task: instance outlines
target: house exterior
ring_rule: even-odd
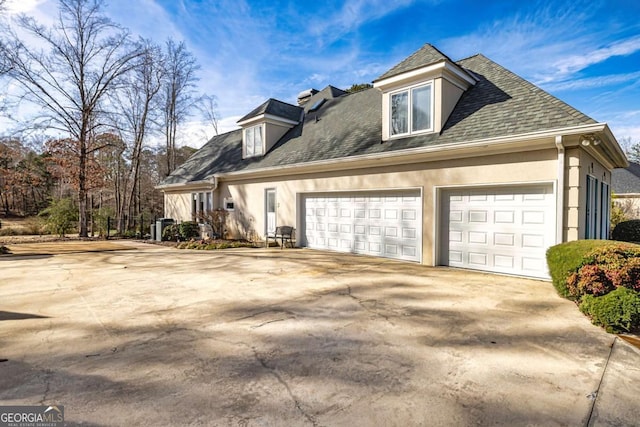
[[[428,43],[373,82],[374,88],[351,94],[333,87],[299,93],[298,106],[270,99],[238,121],[241,129],[214,137],[159,186],[164,192],[166,217],[190,221],[198,211],[216,207],[229,210],[228,228],[232,236],[262,238],[279,224],[296,227],[296,244],[301,247],[357,253],[417,262],[544,278],[548,277],[545,259],[545,249],[557,243],[576,239],[608,237],[611,169],[627,166],[627,160],[607,124],[597,122],[480,54],[455,62]]]
[[[627,168],[614,169],[612,172],[612,185],[615,203],[619,205],[628,216],[632,219],[640,219],[640,163],[630,161]]]

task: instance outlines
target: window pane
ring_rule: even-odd
[[[407,133],[408,131],[408,92],[400,92],[402,93],[395,94],[391,96],[391,134],[393,135]]]
[[[245,130],[245,148],[246,156],[252,156],[253,154],[253,128],[250,128]]]
[[[431,85],[420,87],[412,90],[412,131],[417,131],[429,129],[431,128]]]
[[[257,154],[262,154],[262,135],[261,128],[262,130],[262,125],[258,125],[253,128],[254,130],[254,154],[259,155]]]
[[[274,212],[276,211],[276,207],[275,202],[276,204],[275,195],[276,197],[275,191],[271,190],[267,190],[267,212]]]

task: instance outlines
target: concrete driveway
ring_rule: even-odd
[[[366,257],[304,250],[244,249],[207,252],[187,251],[120,241],[89,252],[81,243],[73,250],[29,249],[29,256],[0,257],[0,359],[9,359],[0,363],[0,405],[64,404],[67,425],[285,425],[290,426],[527,425],[632,425],[640,420],[640,351],[591,325],[570,302],[557,297],[549,282],[437,268]]]

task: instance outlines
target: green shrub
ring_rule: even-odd
[[[631,220],[618,223],[615,227],[612,233],[612,239],[620,241],[631,242],[640,242],[640,220]]]
[[[561,296],[567,298],[571,296],[567,283],[567,279],[581,267],[586,264],[585,257],[595,249],[611,247],[618,247],[621,245],[633,245],[610,241],[602,240],[579,240],[575,241],[562,243],[549,248],[546,253],[547,262],[554,287]]]
[[[604,295],[620,286],[635,290],[640,290],[640,246],[628,243],[610,242],[586,253],[579,265],[566,279],[566,288],[568,296],[578,299],[584,295]]]
[[[50,206],[42,211],[39,215],[45,217],[45,227],[52,233],[58,234],[60,237],[64,237],[68,232],[75,228],[78,212],[76,206],[71,198],[64,198],[52,202]]]
[[[180,237],[179,229],[177,224],[171,224],[167,226],[162,230],[162,240],[165,241],[177,241],[181,238]]]
[[[579,268],[577,272],[572,273],[567,280],[567,286],[570,296],[579,298],[584,295],[593,295],[597,296],[606,294],[615,289],[615,287],[607,276],[606,271],[602,269],[599,265],[594,265],[588,264]]]
[[[640,329],[640,293],[624,287],[620,287],[615,290],[603,296],[598,297],[590,295],[585,295],[580,304],[580,310],[585,314],[590,317],[593,323],[597,325],[602,326],[610,333],[628,332]]]
[[[186,240],[199,237],[200,233],[199,231],[199,227],[197,223],[193,221],[184,221],[178,225],[179,229],[179,232],[181,240]]]

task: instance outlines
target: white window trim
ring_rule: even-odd
[[[225,197],[224,200],[224,208],[226,211],[233,212],[235,209],[235,205],[232,197]],[[234,207],[229,208],[229,204],[230,204]]]
[[[434,80],[429,80],[418,83],[389,92],[388,97],[388,103],[387,108],[388,116],[387,120],[388,126],[389,139],[403,138],[409,136],[430,133],[434,131],[435,98],[435,87]],[[412,131],[413,124],[412,91],[414,89],[429,86],[431,87],[430,106],[430,126],[429,128],[416,131]],[[407,132],[399,134],[392,134],[392,108],[391,104],[393,95],[407,91],[408,103],[408,115]]]
[[[260,123],[250,127],[243,129],[243,158],[248,158],[260,156],[264,155],[264,124]],[[256,145],[254,140],[253,147],[253,153],[249,155],[247,148],[247,133],[250,131],[255,131],[256,128],[258,128],[260,132],[260,136],[261,142],[259,146],[260,149],[258,153],[256,153]]]

